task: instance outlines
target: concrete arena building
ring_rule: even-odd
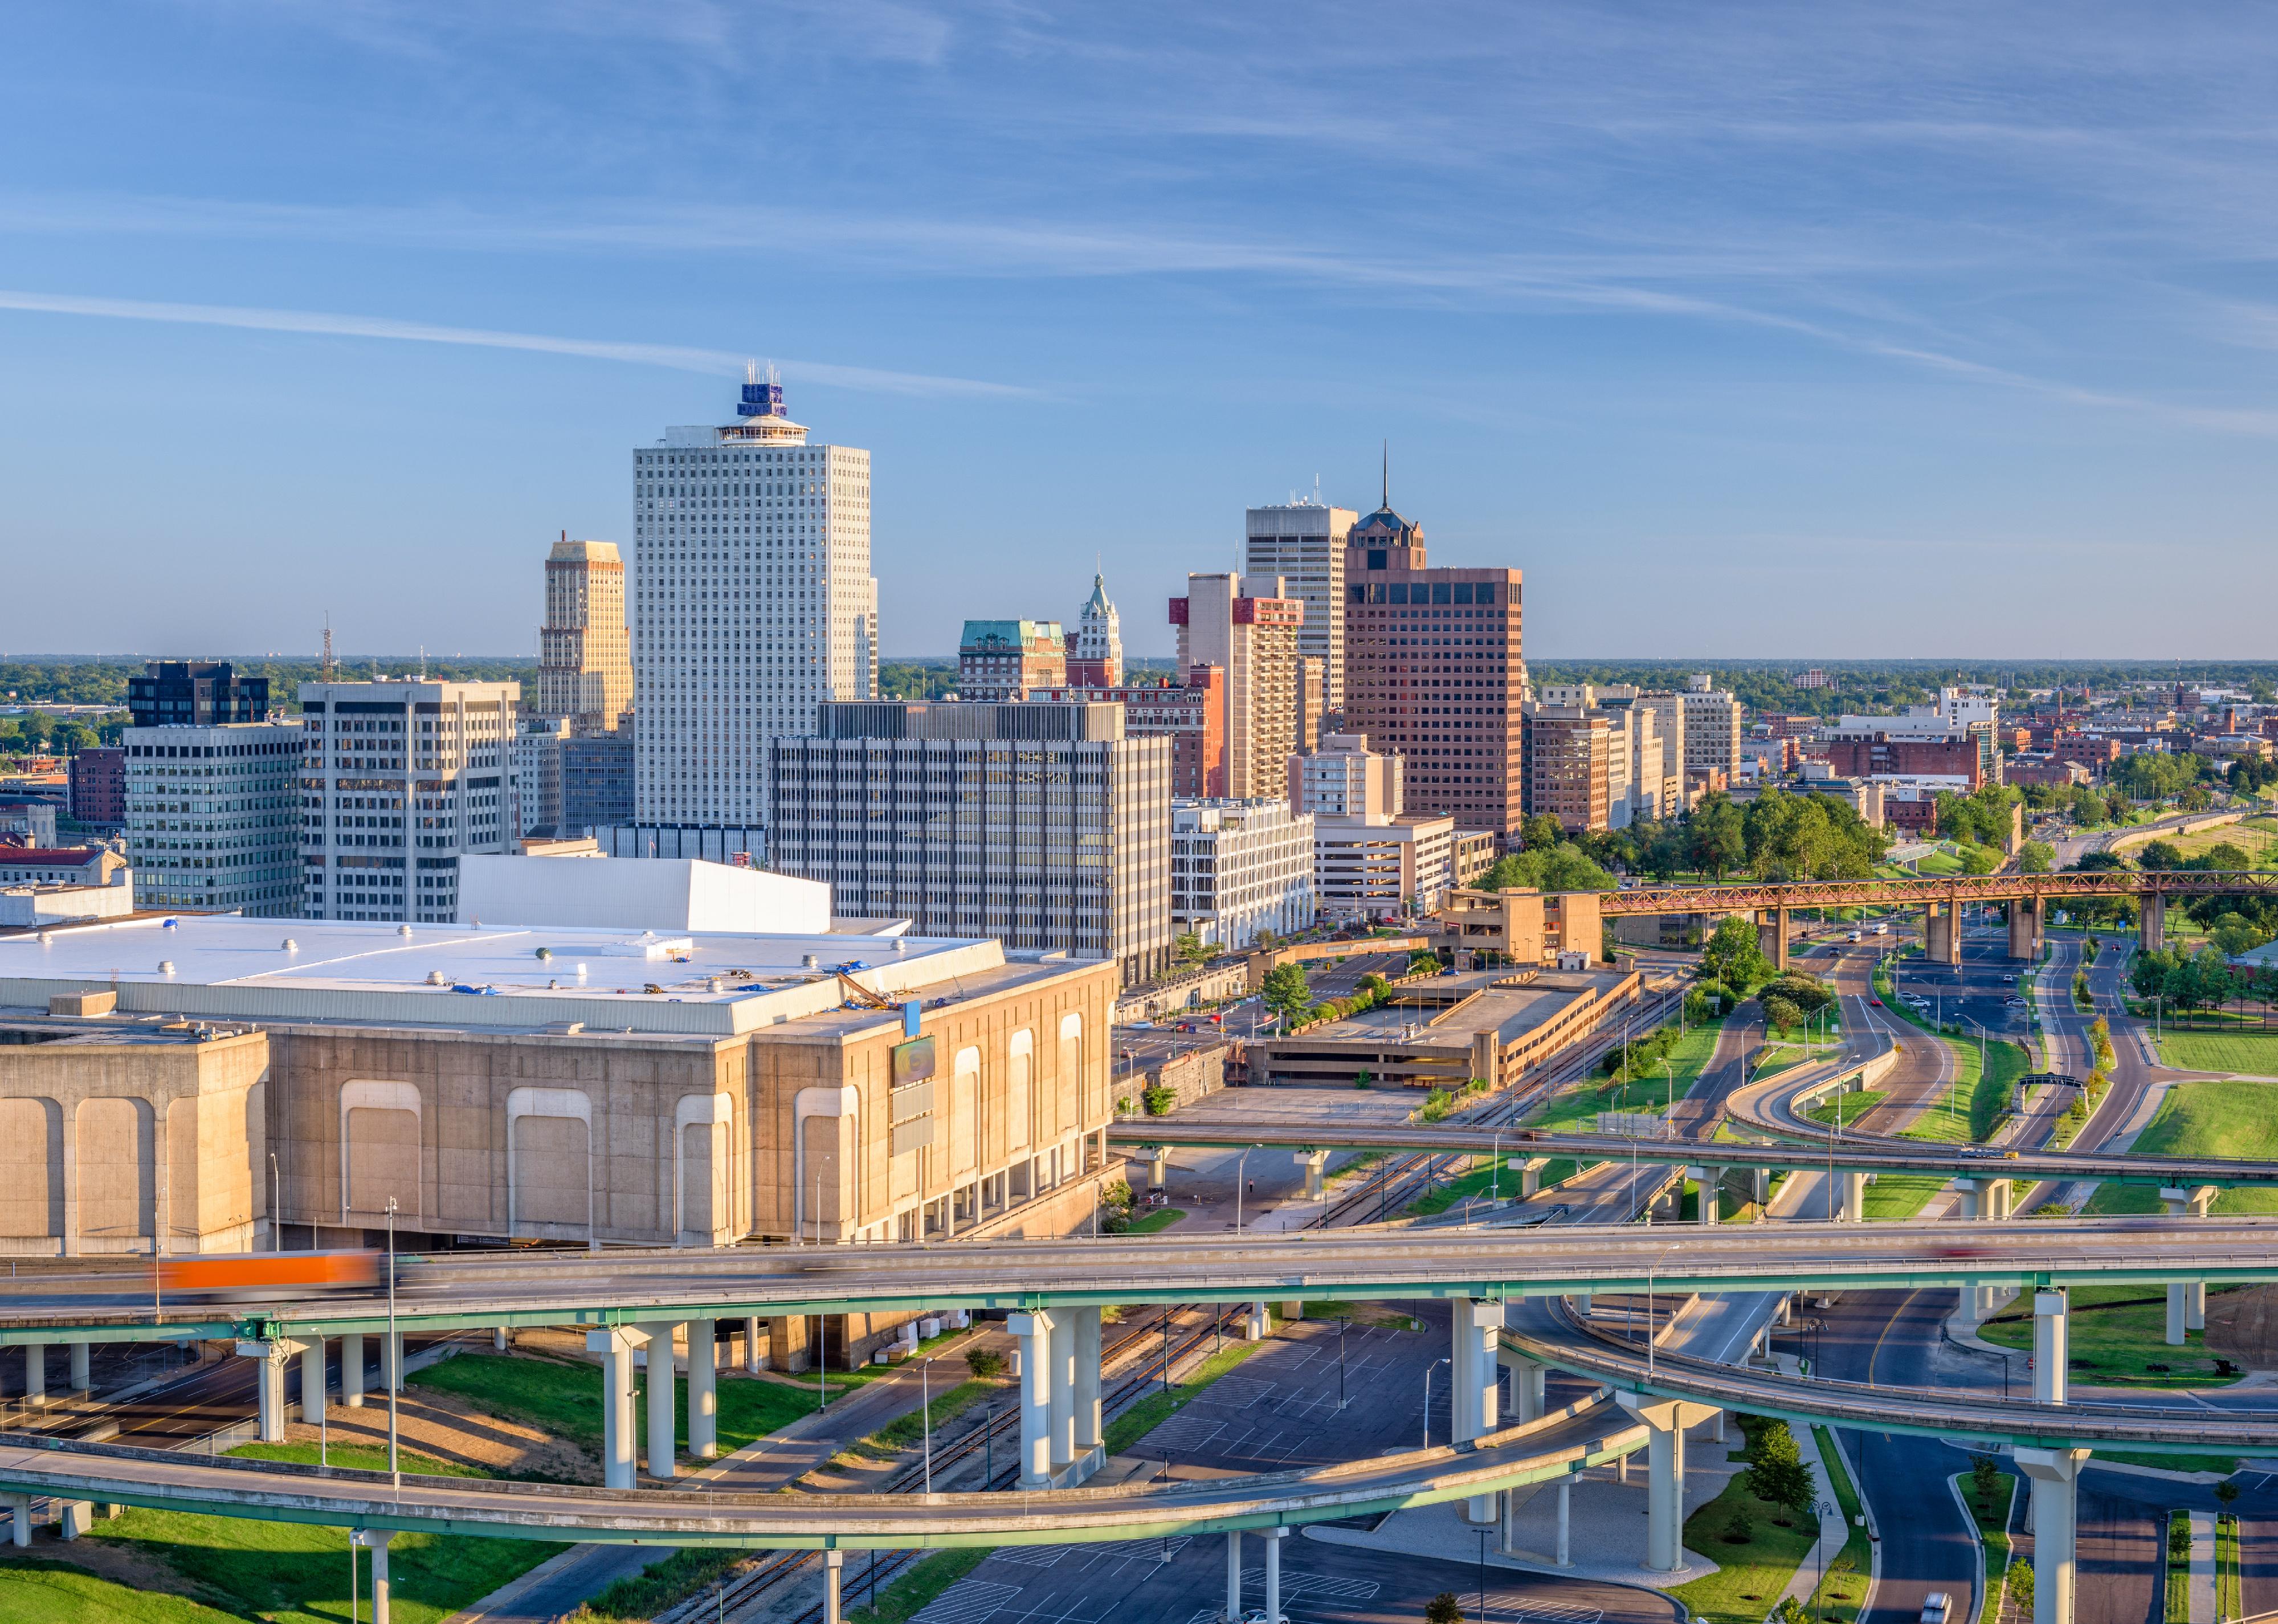
[[[0,1050],[0,1112],[23,1119],[11,1144],[49,1145],[61,1180],[94,1165],[74,1134],[102,1133],[103,1176],[129,1192],[105,1207],[101,1250],[149,1251],[157,1193],[187,1154],[233,1166],[251,1199],[246,1211],[182,1224],[180,1184],[167,1199],[179,1220],[157,1244],[170,1250],[233,1250],[267,1242],[273,1193],[287,1247],[365,1245],[377,1238],[394,1199],[400,1242],[414,1249],[524,1241],[623,1245],[721,1245],[752,1238],[872,1241],[1025,1229],[1020,1214],[1101,1168],[1110,1117],[1107,1030],[1116,970],[1109,962],[1011,961],[996,941],[878,936],[672,934],[554,927],[405,925],[210,916],[124,922],[0,938],[0,1019],[24,1035]],[[176,1084],[145,1075],[154,1035],[209,1035],[219,1023],[265,1046],[265,1061],[236,1082],[256,1104],[184,1129]],[[0,1250],[50,1256],[88,1248],[96,1236],[61,1200],[0,1201]],[[906,1011],[851,1006],[831,967],[860,959],[858,980],[891,1002],[920,1001],[919,1032],[933,1041],[933,1076],[894,1083]],[[38,1187],[30,1152],[19,1150],[11,1190]],[[79,1060],[66,1087],[39,1064],[47,1056]],[[151,1122],[168,1122],[168,1156],[153,1161]]]

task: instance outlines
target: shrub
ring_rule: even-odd
[[[1722,1536],[1724,1543],[1738,1545],[1750,1543],[1754,1536],[1753,1521],[1745,1507],[1735,1506]]]
[[[1003,1351],[987,1347],[974,1347],[967,1351],[966,1360],[974,1376],[982,1379],[993,1379],[1003,1374],[1006,1362]]]
[[[1146,1088],[1142,1097],[1143,1107],[1148,1115],[1159,1116],[1168,1114],[1177,1102],[1175,1090],[1158,1084]]]

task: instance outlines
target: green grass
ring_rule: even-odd
[[[1834,1122],[1839,1112],[1840,1126],[1848,1127],[1881,1105],[1887,1097],[1886,1092],[1863,1088],[1830,1099],[1823,1099],[1800,1110],[1800,1115],[1823,1124]]]
[[[1919,858],[1916,867],[1919,873],[1929,876],[1945,876],[1961,872],[1964,865],[1959,856],[1939,850]]]
[[[1163,1207],[1151,1210],[1132,1220],[1126,1233],[1138,1235],[1157,1233],[1181,1221],[1188,1215],[1186,1210],[1171,1207]]]
[[[176,1571],[199,1593],[228,1599],[233,1612],[271,1624],[333,1624],[346,1616],[348,1583],[347,1534],[341,1528],[134,1508],[114,1521],[97,1524],[88,1537],[118,1543]],[[393,1617],[401,1624],[433,1624],[554,1555],[561,1546],[544,1542],[409,1532],[397,1534],[391,1548]]]
[[[923,1444],[927,1419],[915,1408],[852,1445],[844,1454],[879,1459],[891,1459],[905,1450]],[[975,1378],[960,1382],[936,1395],[923,1407],[936,1433],[973,1406],[1009,1389],[1008,1382]]]
[[[903,1624],[961,1578],[967,1576],[991,1553],[991,1547],[968,1547],[944,1551],[924,1559],[898,1577],[880,1593],[875,1610],[866,1605],[851,1609],[846,1615],[850,1624]]]
[[[2224,1385],[2239,1376],[2217,1376],[2213,1360],[2205,1351],[2203,1332],[2190,1332],[2184,1347],[2173,1347],[2165,1342],[2166,1314],[2164,1297],[2149,1302],[2142,1286],[2076,1288],[2070,1293],[2069,1345],[2073,1381],[2114,1385],[2166,1388]],[[1981,1327],[1979,1336],[1996,1345],[2030,1352],[2034,1339],[2030,1292]],[[2165,1373],[2147,1368],[2153,1363],[2170,1367]],[[2206,1469],[2235,1470],[2233,1464]]]
[[[1720,1494],[1688,1516],[1684,1528],[1684,1546],[1717,1562],[1717,1573],[1671,1589],[1669,1594],[1683,1602],[1693,1617],[1720,1624],[1759,1624],[1816,1541],[1816,1518],[1804,1519],[1760,1500],[1747,1491],[1745,1474],[1735,1474]],[[1751,1527],[1745,1543],[1729,1543],[1725,1537],[1736,1513],[1744,1514]],[[1785,1518],[1793,1526],[1777,1527],[1773,1519]]]
[[[2244,1617],[2242,1558],[2239,1521],[2234,1513],[2218,1513],[2216,1530],[2217,1618],[2236,1619]]]
[[[2243,1463],[2237,1457],[2194,1454],[2162,1454],[2098,1451],[2094,1458],[2098,1460],[2182,1473],[2213,1473],[2228,1475],[2236,1471]]]
[[[601,1369],[509,1355],[466,1353],[408,1376],[408,1384],[450,1394],[479,1411],[528,1425],[597,1452],[601,1441]],[[717,1382],[717,1429],[721,1452],[730,1453],[815,1410],[817,1395],[812,1383],[795,1386],[770,1379],[724,1376]],[[834,1395],[869,1375],[866,1372],[833,1374],[829,1380]],[[678,1441],[685,1444],[685,1402],[677,1406]],[[635,1403],[636,1424],[645,1438],[646,1405]],[[645,1388],[645,1371],[635,1381]]]
[[[1553,1098],[1525,1121],[1525,1125],[1559,1132],[1594,1132],[1597,1113],[1602,1110],[1656,1111],[1666,1106],[1673,1084],[1675,1098],[1682,1099],[1713,1056],[1724,1018],[1719,1017],[1689,1028],[1667,1053],[1670,1069],[1665,1072],[1657,1061],[1648,1076],[1640,1076],[1624,1086],[1611,1086],[1610,1080],[1597,1073]]]
[[[244,1444],[227,1452],[233,1456],[307,1466],[318,1466],[319,1446],[315,1443]],[[344,1444],[334,1442],[324,1452],[325,1466],[374,1471],[388,1471],[387,1450],[384,1444]],[[473,1467],[437,1459],[411,1451],[399,1449],[399,1464],[401,1470],[424,1475],[483,1477],[495,1475]]]
[[[2015,1492],[2016,1478],[2004,1474],[1990,1503],[1979,1501],[1972,1491],[1969,1475],[1964,1473],[1953,1479],[1975,1522],[1977,1536],[1984,1551],[1986,1583],[1978,1624],[1993,1624],[2000,1616],[2006,1574],[2012,1551],[2007,1528]]]
[[[1871,1546],[1867,1529],[1859,1523],[1863,1506],[1827,1427],[1814,1426],[1814,1437],[1831,1482],[1847,1530],[1846,1544],[1836,1560],[1849,1559],[1854,1567],[1839,1584],[1831,1574],[1821,1598],[1821,1616],[1855,1624],[1867,1597],[1871,1565]]]
[[[2182,1069],[2278,1076],[2278,1033],[2169,1031],[2158,1045],[2163,1061],[2169,1066]]]
[[[1188,1377],[1166,1392],[1158,1388],[1113,1420],[1105,1429],[1104,1443],[1107,1454],[1123,1453],[1164,1421],[1185,1406],[1216,1381],[1270,1344],[1266,1341],[1231,1343],[1204,1360]]]
[[[2204,1082],[2172,1086],[2154,1119],[2137,1139],[2132,1153],[2151,1155],[2202,1156],[2269,1160],[2278,1156],[2278,1087],[2253,1083]],[[2154,1187],[2106,1184],[2099,1186],[2085,1210],[2092,1216],[2165,1211]],[[2237,1214],[2278,1212],[2278,1190],[2243,1189],[2219,1191],[2212,1207],[2215,1214]]]
[[[243,1624],[240,1615],[214,1609],[182,1597],[128,1588],[66,1563],[0,1558],[0,1624]]]
[[[2185,1541],[2185,1554],[2179,1559],[2167,1550],[2167,1538],[2162,1539],[2164,1574],[2164,1624],[2190,1624],[2189,1542],[2190,1517],[2187,1511],[2172,1510],[2167,1513],[2165,1535],[2170,1536],[2180,1527]]]
[[[752,1554],[742,1550],[685,1547],[637,1574],[615,1580],[567,1618],[563,1624],[642,1624],[661,1612],[711,1584]]]

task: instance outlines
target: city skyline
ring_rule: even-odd
[[[211,617],[215,647],[310,646],[327,608],[343,647],[527,651],[529,548],[559,533],[632,541],[615,449],[667,423],[707,420],[747,357],[778,361],[807,418],[875,451],[883,654],[946,655],[989,578],[1020,573],[1049,604],[1081,603],[1096,554],[1127,604],[1169,598],[1186,572],[1241,568],[1242,511],[1304,491],[1365,511],[1388,438],[1394,499],[1457,556],[1528,574],[1536,657],[1788,655],[2249,656],[2260,646],[2253,607],[2272,586],[2267,349],[2278,322],[2258,294],[2261,42],[2207,19],[2068,13],[1568,18],[1452,11],[1416,27],[1330,7],[1309,32],[1213,15],[1150,30],[1079,13],[642,11],[594,5],[516,20],[376,4],[338,14],[139,9],[124,30],[63,12],[15,19],[4,121],[23,161],[0,205],[12,263],[0,294],[0,349],[16,381],[2,426],[22,468],[18,525],[57,648],[168,647],[173,606],[218,547],[257,566]],[[419,567],[353,589],[331,562],[384,545],[464,583],[440,602],[414,590]],[[149,588],[98,607],[65,574],[92,555]],[[1834,591],[1872,596],[1861,624],[1800,624],[1793,602]],[[681,152],[760,141],[764,163],[682,169]],[[117,423],[164,414],[118,479]],[[1167,627],[1134,613],[1131,655],[1167,655]],[[1595,586],[1632,583],[1615,624]]]

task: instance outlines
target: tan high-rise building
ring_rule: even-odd
[[[1611,756],[1617,747],[1609,715],[1578,704],[1552,704],[1534,705],[1525,717],[1527,815],[1553,816],[1571,834],[1609,828]],[[1622,776],[1626,783],[1626,761]]]
[[[615,544],[605,540],[570,540],[565,536],[551,548],[545,569],[545,617],[540,631],[536,713],[546,718],[568,720],[577,735],[613,731],[633,705],[633,677],[626,611],[624,569]]]
[[[1189,595],[1170,601],[1170,621],[1178,630],[1178,657],[1181,670],[1206,663],[1225,670],[1224,726],[1226,775],[1223,799],[1243,801],[1285,794],[1288,759],[1299,752],[1304,723],[1298,639],[1306,614],[1302,601],[1283,595],[1280,578],[1256,578],[1226,574],[1190,575]]]

